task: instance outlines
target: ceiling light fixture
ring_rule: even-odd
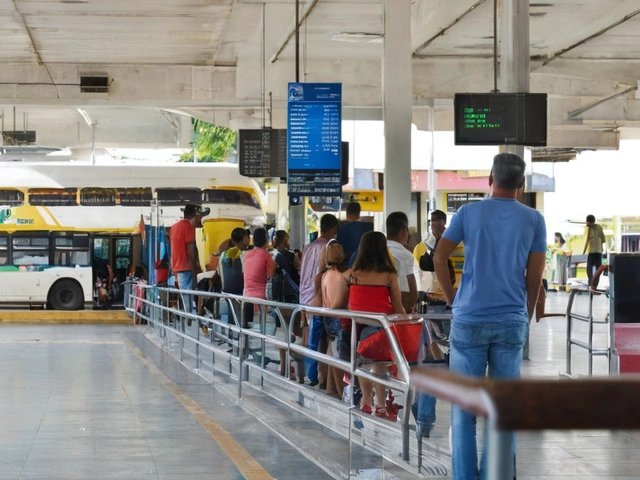
[[[95,125],[88,113],[83,109],[78,108],[77,110],[78,112],[83,118],[89,127],[93,127]]]
[[[384,36],[382,33],[363,32],[337,32],[329,34],[331,40],[335,41],[339,41],[353,43],[382,43]]]

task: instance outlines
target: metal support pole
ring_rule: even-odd
[[[292,248],[302,249],[306,242],[306,204],[304,197],[300,205],[289,205],[290,243]],[[299,0],[295,0],[295,5],[295,80],[296,82],[300,82],[300,34],[299,30],[300,4]]]
[[[513,448],[513,432],[498,429],[487,421],[485,435],[487,435],[487,478],[493,480],[513,480],[514,476],[513,467],[514,467]]]
[[[429,130],[431,133],[431,140],[429,160],[429,206],[427,214],[428,218],[429,218],[430,213],[437,209],[436,190],[435,156],[435,112],[434,99],[429,99]],[[427,231],[424,236],[426,238]]]
[[[96,124],[95,122],[91,125],[92,135],[92,165],[96,165],[95,145],[95,134]]]

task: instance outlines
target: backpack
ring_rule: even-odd
[[[223,281],[222,288],[222,292],[227,293],[241,295],[243,294],[244,282],[242,266],[242,262],[239,253],[234,259],[225,252],[221,258],[220,262],[222,266],[222,277]]]
[[[268,276],[265,291],[265,298],[270,301],[280,302],[297,303],[299,302],[299,288],[285,270],[278,267],[272,278]],[[287,296],[287,291],[290,292]]]
[[[433,261],[433,257],[435,250],[435,245],[433,249],[429,249],[429,248],[425,241],[425,245],[427,245],[427,252],[420,257],[419,264],[420,269],[424,271],[431,272],[435,272],[435,266]],[[455,269],[451,260],[447,258],[447,262],[450,278],[453,286],[455,285],[456,279]]]

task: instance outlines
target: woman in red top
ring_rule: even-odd
[[[389,253],[385,236],[379,232],[368,232],[362,237],[355,262],[352,269],[345,272],[339,290],[334,298],[332,308],[344,308],[347,303],[351,311],[392,314],[404,314],[405,310],[402,304],[401,295],[396,268]],[[360,385],[363,393],[361,410],[366,413],[372,413],[373,407],[373,393],[374,387],[376,392],[375,405],[375,415],[384,418],[390,418],[385,407],[386,394],[384,386],[360,377]],[[378,330],[376,327],[367,327],[357,331],[361,340]],[[374,363],[371,368],[374,373],[382,374],[386,373],[387,364]]]
[[[265,228],[259,228],[254,231],[253,238],[254,249],[250,250],[245,254],[245,258],[243,264],[243,273],[244,285],[243,296],[265,299],[265,291],[268,277],[272,277],[275,273],[277,266],[271,255],[267,252],[268,244],[267,234]],[[243,327],[246,328],[249,322],[253,320],[253,304],[245,304],[244,312]]]

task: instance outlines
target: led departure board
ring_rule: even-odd
[[[547,95],[534,93],[467,93],[455,95],[454,104],[455,145],[504,145],[511,144],[537,146],[545,146],[547,139]]]
[[[238,148],[239,170],[241,175],[249,177],[286,177],[287,147],[287,133],[286,129],[247,129],[245,130],[239,130],[238,141]]]
[[[299,83],[290,83],[288,87],[288,130],[287,153],[287,172],[288,194],[292,196],[304,195],[311,196],[341,196],[341,98],[342,88],[341,84]]]

